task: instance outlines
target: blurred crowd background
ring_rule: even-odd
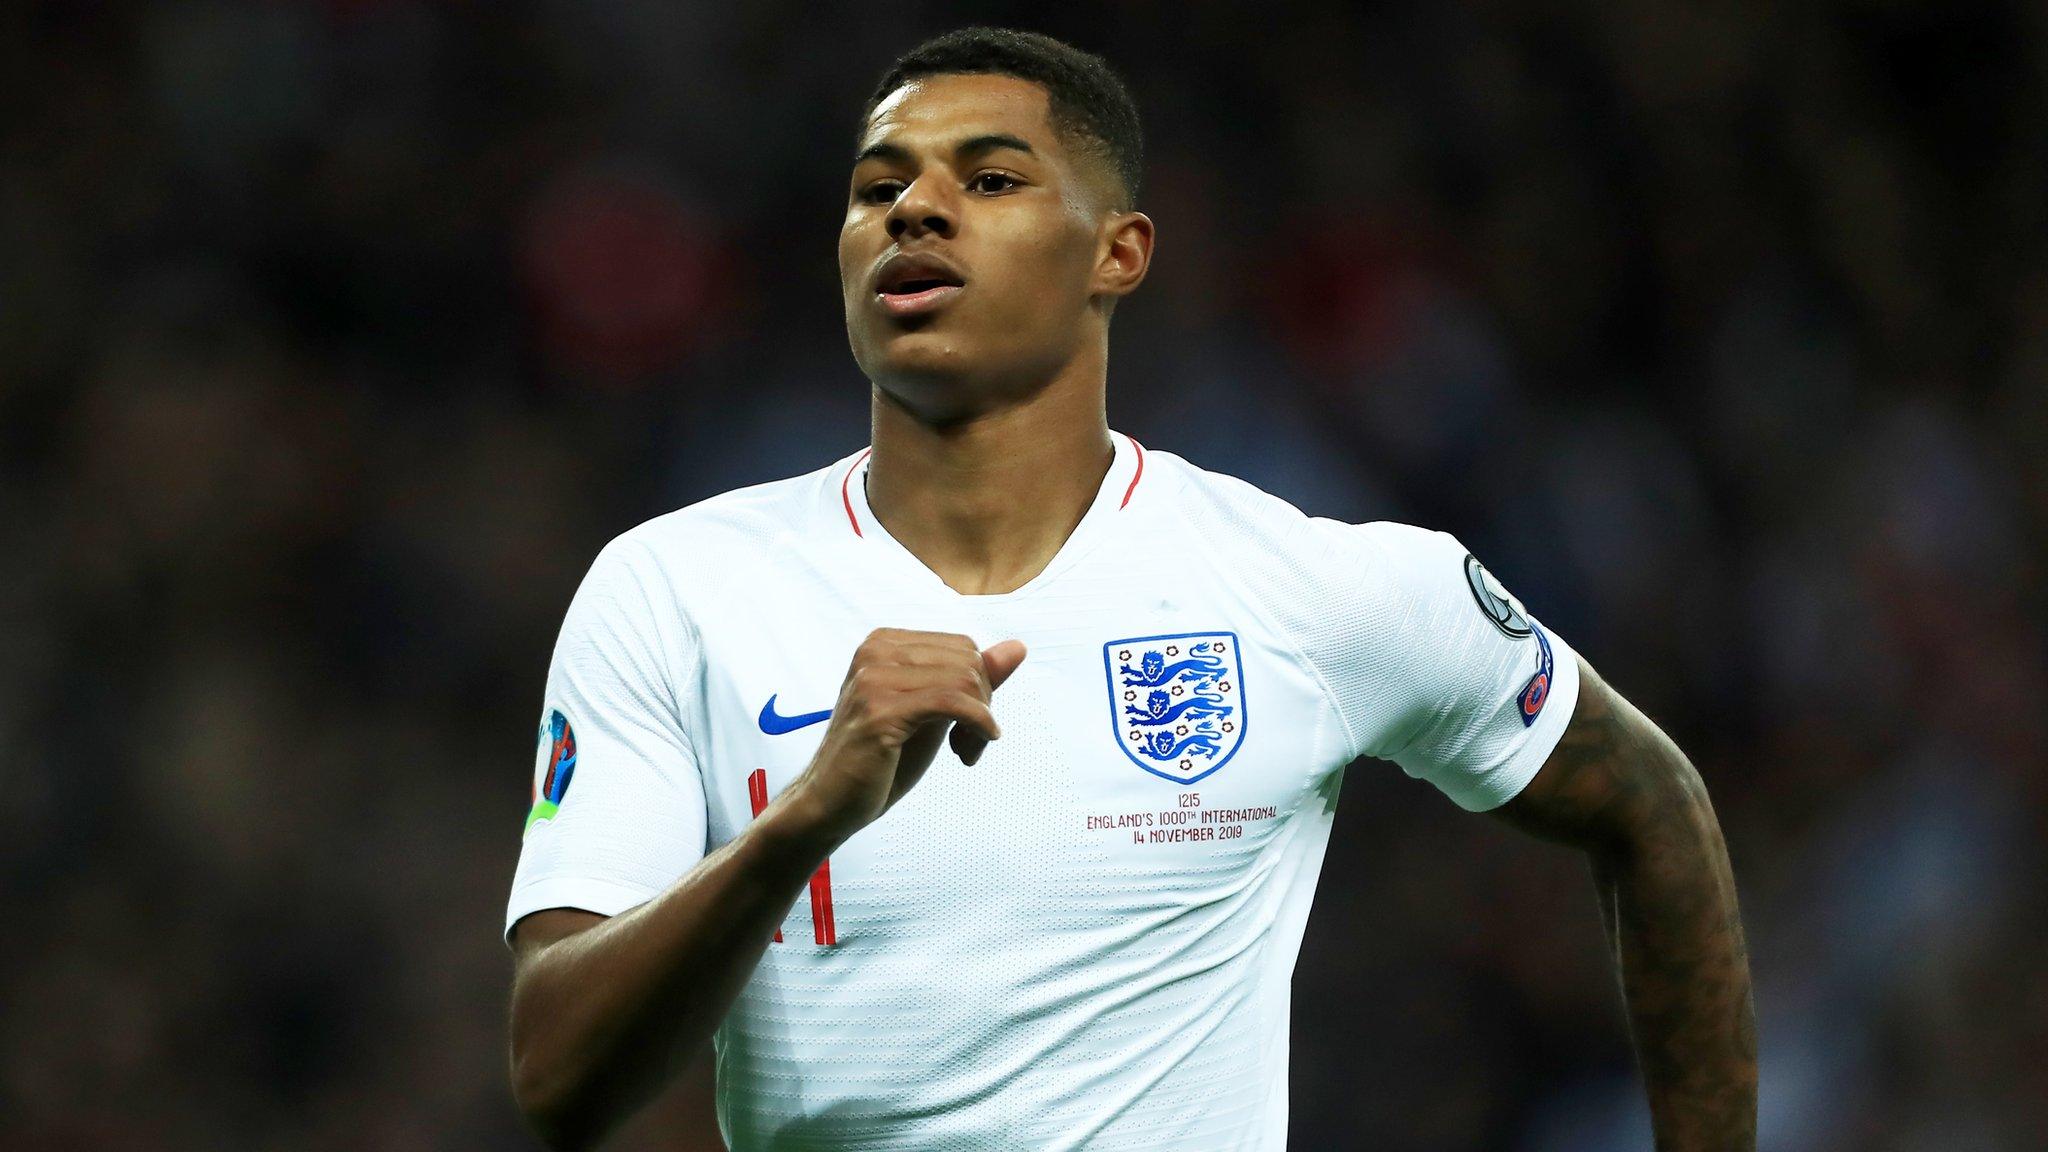
[[[2048,126],[2048,8],[1893,0],[1244,5],[1158,0],[1106,4],[269,2],[21,3],[0,10],[0,729],[7,748],[0,890],[13,925],[0,978],[0,1144],[10,1149],[500,1149],[529,1147],[505,1087],[503,908],[527,803],[542,679],[561,611],[596,549],[642,519],[738,485],[809,470],[866,442],[867,387],[846,351],[833,255],[858,107],[877,73],[924,35],[974,21],[1037,27],[1109,56],[1146,111],[1157,265],[1114,324],[1112,425],[1331,517],[1400,519],[1452,530],[1693,754],[1718,804],[1743,892],[1758,990],[1766,1152],[1968,1152],[2048,1148]],[[1292,1066],[1294,1147],[1593,1152],[1648,1148],[1648,1128],[1583,860],[1466,814],[1386,764],[1354,766],[1297,976]],[[717,1149],[703,1060],[619,1147]]]

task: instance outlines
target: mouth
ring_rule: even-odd
[[[906,288],[897,290],[879,292],[877,298],[884,308],[896,315],[912,315],[931,311],[942,305],[962,290],[962,286],[939,283],[932,283],[915,289]]]
[[[876,279],[876,299],[887,311],[899,316],[922,314],[942,306],[964,289],[964,278],[946,262],[935,257],[898,255],[885,263]]]

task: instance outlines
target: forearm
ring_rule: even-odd
[[[1660,1152],[1750,1152],[1755,1145],[1757,1063],[1754,1014],[1744,939],[1728,855],[1719,825],[1698,774],[1674,743],[1582,662],[1580,698],[1570,725],[1538,776],[1498,814],[1522,830],[1586,850],[1592,863],[1603,917],[1618,966]]]
[[[547,946],[521,966],[512,994],[513,1087],[521,1109],[552,1147],[586,1147],[661,1089],[675,1070],[674,1054],[697,1051],[724,1017],[812,872],[833,846],[797,808],[800,798],[786,795],[731,842],[712,853],[659,897]]]
[[[1755,1148],[1757,1066],[1754,1012],[1745,943],[1731,869],[1720,829],[1696,773],[1672,747],[1667,771],[1677,796],[1645,809],[1645,817],[1619,845],[1590,853],[1645,1083],[1659,1152],[1746,1152]]]
[[[821,862],[847,838],[880,816],[924,774],[943,740],[969,765],[998,734],[989,695],[1023,662],[1025,645],[1009,639],[982,650],[964,635],[877,628],[857,648],[812,763],[731,842],[710,854],[664,894],[608,921],[563,908],[535,914],[516,925],[511,1077],[520,1109],[551,1147],[586,1148],[663,1086],[682,1056],[698,1049],[728,1012],[792,903]]]

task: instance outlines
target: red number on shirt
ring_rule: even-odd
[[[809,890],[815,941],[820,945],[836,945],[836,928],[833,917],[829,863],[828,859],[821,862],[809,881]],[[768,799],[765,769],[756,769],[748,777],[749,798],[753,815],[758,818],[766,808]],[[773,938],[775,942],[782,942],[782,935],[778,928]]]

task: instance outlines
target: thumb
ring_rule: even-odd
[[[1026,647],[1021,641],[1010,639],[998,643],[981,652],[985,672],[992,691],[1006,681],[1022,663],[1026,654]],[[972,765],[977,762],[989,742],[956,724],[951,730],[950,742],[956,754],[965,764]]]
[[[993,645],[981,653],[985,671],[991,690],[1001,686],[1022,663],[1027,655],[1027,648],[1020,640],[1010,639]]]

